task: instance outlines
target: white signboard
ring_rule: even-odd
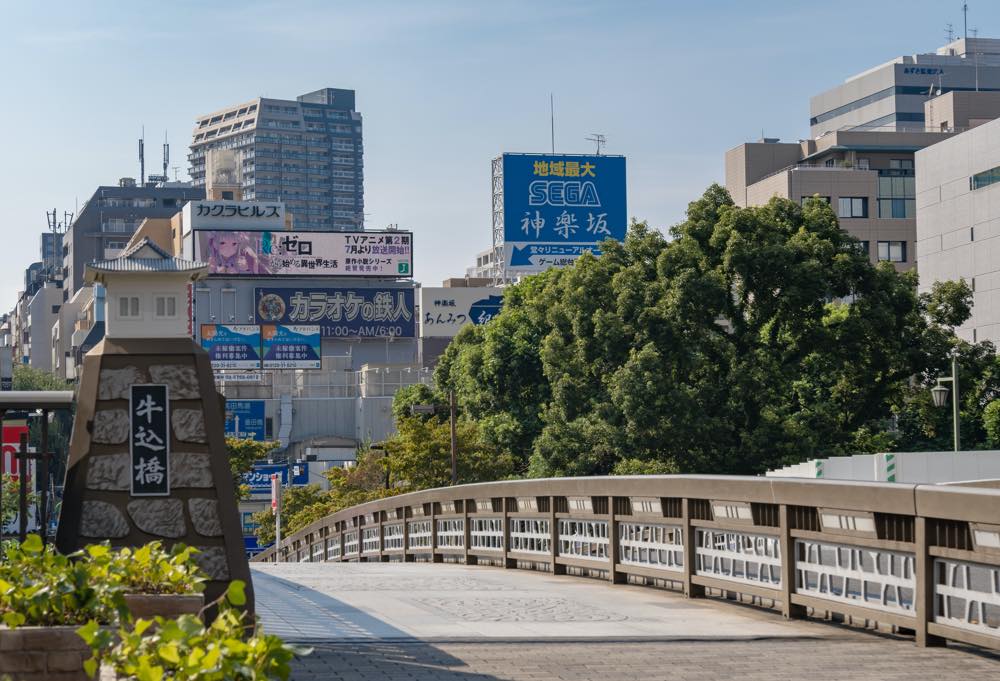
[[[412,277],[412,235],[407,232],[392,231],[376,232],[340,232],[241,230],[212,230],[204,229],[195,233],[195,258],[208,264],[210,275],[285,276],[305,277],[338,275],[358,277],[407,278]]]
[[[423,287],[420,291],[420,337],[454,337],[462,327],[468,324],[484,324],[499,313],[502,305],[502,290],[498,288],[479,287],[475,288],[449,287]]]
[[[183,209],[183,219],[185,230],[228,229],[236,229],[248,231],[263,230],[282,230],[285,226],[285,204],[280,202],[219,201],[202,200],[188,202]]]

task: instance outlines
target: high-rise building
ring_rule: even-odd
[[[827,132],[854,128],[907,129],[925,130],[924,102],[932,96],[953,91],[1000,91],[1000,39],[969,38],[956,40],[931,53],[902,56],[848,78],[844,83],[811,98],[810,107],[810,135],[815,138]]]
[[[325,88],[288,100],[259,98],[199,117],[194,130],[189,156],[191,177],[195,186],[205,189],[209,198],[284,202],[296,229],[351,231],[362,229],[364,220],[362,117],[355,109],[355,91]]]

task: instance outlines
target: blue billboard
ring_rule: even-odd
[[[415,337],[415,319],[414,290],[410,288],[375,287],[371,288],[331,287],[269,288],[255,288],[255,313],[257,321],[266,324],[303,325],[318,325],[323,338],[356,338]]]
[[[260,441],[265,441],[265,402],[261,400],[226,400],[225,427],[225,436]]]
[[[289,487],[289,473],[291,473],[291,486],[306,486],[309,482],[309,475],[308,462],[287,464],[273,464],[259,463],[254,465],[251,471],[243,475],[243,484],[249,486],[252,495],[271,495],[271,485],[270,478],[272,474],[280,474],[282,486]]]
[[[509,269],[541,270],[553,265],[570,263],[585,251],[598,252],[597,245],[607,238],[624,240],[628,224],[626,201],[626,164],[623,156],[515,154],[504,154],[502,158],[503,174],[504,236],[506,264]]]
[[[316,325],[296,325],[292,326],[269,324],[263,324],[261,328],[263,369],[321,369],[321,336],[320,327]]]
[[[202,324],[200,329],[201,345],[209,354],[213,369],[261,369],[260,347],[261,343],[259,326],[247,325]]]

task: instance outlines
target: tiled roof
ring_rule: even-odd
[[[207,271],[207,264],[174,257],[160,248],[148,238],[144,239],[125,251],[116,258],[107,260],[95,261],[87,265],[87,270],[101,273],[116,272],[190,272]]]

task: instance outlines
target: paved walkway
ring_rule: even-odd
[[[1000,678],[1000,657],[960,648],[918,649],[911,641],[813,621],[787,621],[768,611],[705,599],[688,600],[676,594],[642,587],[611,586],[599,581],[516,570],[451,565],[318,563],[254,565],[254,582],[258,611],[268,632],[315,647],[313,654],[296,662],[293,679],[456,679],[571,679],[575,680],[658,679],[712,681],[717,679],[780,680],[821,678],[902,679]]]

